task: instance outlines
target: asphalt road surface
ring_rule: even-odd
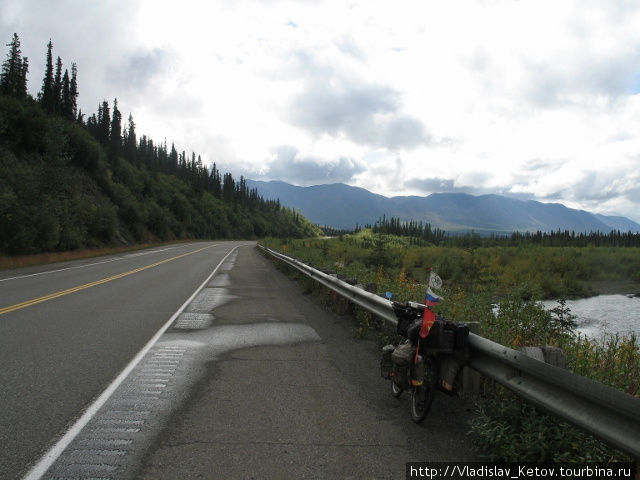
[[[0,478],[21,478],[30,471],[30,478],[172,479],[195,478],[403,478],[407,461],[459,461],[476,459],[466,432],[469,405],[460,398],[437,397],[429,416],[420,427],[410,421],[408,398],[392,399],[389,383],[379,378],[379,349],[374,342],[355,339],[353,321],[323,309],[247,242],[211,242],[179,245],[130,254],[1,273],[0,282]]]

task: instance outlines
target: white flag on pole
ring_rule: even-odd
[[[429,280],[429,287],[433,288],[438,289],[442,288],[442,281],[440,277],[435,272],[431,271],[430,273]]]

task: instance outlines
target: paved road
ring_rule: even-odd
[[[410,420],[408,398],[394,399],[390,393],[390,384],[379,377],[379,350],[376,343],[355,339],[355,325],[350,318],[329,312],[301,292],[300,287],[275,269],[272,263],[253,249],[242,248],[235,265],[224,280],[229,302],[212,310],[216,319],[211,327],[190,332],[193,339],[204,339],[225,335],[236,339],[234,347],[211,351],[207,358],[206,370],[190,397],[172,417],[146,458],[138,479],[287,479],[292,478],[385,479],[404,478],[406,461],[460,461],[477,459],[467,436],[468,405],[460,399],[436,398],[432,414],[419,427]],[[178,342],[185,334],[175,330],[166,333],[165,340]],[[275,329],[283,330],[280,336],[272,335]],[[242,340],[244,336],[251,337],[244,346]]]
[[[467,435],[468,406],[461,399],[436,398],[432,413],[420,427],[410,422],[407,398],[393,399],[389,384],[378,376],[379,351],[376,343],[354,339],[355,327],[350,319],[324,310],[251,246],[242,246],[225,256],[237,243],[179,245],[169,250],[68,270],[2,282],[0,277],[0,308],[111,277],[111,281],[0,315],[0,359],[7,367],[0,374],[4,387],[1,394],[0,437],[3,446],[0,459],[0,478],[17,478],[87,406],[183,304],[170,328],[164,332],[68,445],[43,478],[164,479],[213,478],[404,478],[405,461],[467,461],[475,458]],[[169,259],[173,260],[121,277],[115,276]],[[40,272],[4,272],[4,278]],[[202,283],[218,264],[216,275]],[[203,289],[185,303],[201,283]],[[45,276],[54,284],[47,288]]]
[[[13,271],[3,271],[0,276],[0,320],[0,479],[18,478],[36,460],[82,411],[116,376],[207,277],[221,259],[235,244],[210,242],[178,245],[128,254]],[[64,292],[77,287],[87,288],[22,308],[10,307],[59,292]],[[89,286],[106,279],[111,281]]]

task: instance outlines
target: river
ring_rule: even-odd
[[[602,332],[626,334],[633,331],[640,339],[640,297],[630,298],[624,295],[600,295],[594,297],[566,301],[566,306],[570,308],[572,314],[576,316],[576,320],[578,324],[577,331],[591,337],[600,337]],[[544,308],[551,309],[558,305],[556,301],[543,301]]]

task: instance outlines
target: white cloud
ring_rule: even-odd
[[[640,222],[637,174],[640,166],[640,12],[635,3],[588,0],[561,2],[468,1],[462,5],[450,2],[355,0],[350,2],[308,1],[199,1],[115,0],[100,3],[62,0],[52,5],[44,0],[5,0],[0,7],[0,33],[7,41],[15,30],[21,37],[24,54],[30,57],[29,89],[35,94],[41,85],[47,40],[53,39],[55,55],[61,55],[66,67],[78,62],[81,106],[85,112],[95,111],[100,100],[117,98],[125,116],[131,110],[139,130],[158,141],[175,141],[178,148],[201,153],[204,159],[248,176],[278,172],[284,181],[310,182],[312,177],[340,179],[385,194],[423,194],[442,189],[478,193],[491,192],[550,199],[599,212],[624,214]],[[286,163],[280,149],[285,144],[295,152]]]

